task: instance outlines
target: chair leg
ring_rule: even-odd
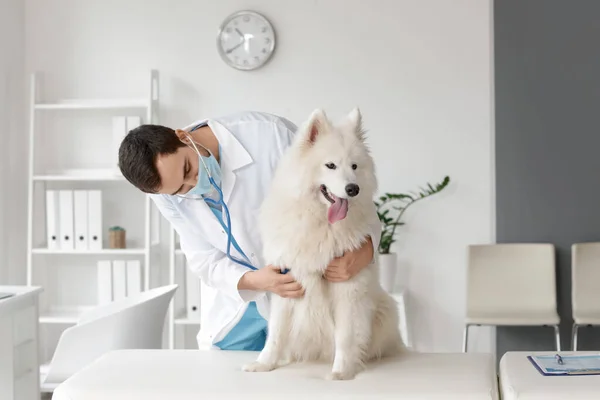
[[[468,340],[469,326],[467,323],[464,328],[463,341],[463,353],[466,353],[468,348]]]
[[[573,351],[577,351],[578,341],[578,329],[579,327],[575,322],[572,327],[572,349]]]
[[[560,336],[559,327],[560,326],[556,325],[554,327],[555,332],[556,348],[557,351],[561,351]]]

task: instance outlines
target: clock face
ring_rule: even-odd
[[[227,64],[235,68],[242,70],[250,70],[258,68],[268,61],[272,55],[275,47],[275,34],[271,25],[267,19],[261,15],[257,13],[249,11],[240,11],[226,18],[219,30],[217,38],[217,45],[220,55]]]

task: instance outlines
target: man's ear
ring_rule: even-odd
[[[187,132],[181,129],[177,129],[176,128],[175,133],[179,140],[189,145],[191,145],[189,135]]]
[[[317,109],[312,112],[305,129],[305,139],[310,145],[314,144],[317,139],[325,130],[328,123],[327,117],[324,111],[320,109]]]

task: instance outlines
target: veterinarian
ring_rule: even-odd
[[[304,296],[304,289],[288,274],[281,274],[285,266],[264,265],[261,253],[261,242],[257,226],[258,210],[268,189],[279,159],[292,142],[296,128],[294,124],[283,118],[260,112],[245,112],[220,118],[199,120],[184,128],[175,130],[159,125],[143,125],[130,131],[124,139],[119,150],[119,166],[124,177],[139,190],[149,194],[161,213],[172,225],[180,237],[181,248],[186,257],[188,266],[202,281],[202,323],[197,337],[199,349],[246,350],[262,350],[266,339],[269,304],[269,293],[288,298],[298,298]],[[332,260],[323,277],[332,282],[341,282],[351,278],[372,261],[374,250],[370,237],[363,247]],[[226,257],[228,236],[223,224],[223,212],[217,203],[219,194],[208,181],[207,167],[221,192],[230,214],[232,236],[230,254],[234,259],[249,262],[256,270],[251,269]]]

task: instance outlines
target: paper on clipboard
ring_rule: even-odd
[[[600,354],[598,355],[565,355],[561,356],[563,364],[559,364],[555,355],[533,356],[528,356],[528,358],[540,373],[546,376],[580,375],[600,375]]]

